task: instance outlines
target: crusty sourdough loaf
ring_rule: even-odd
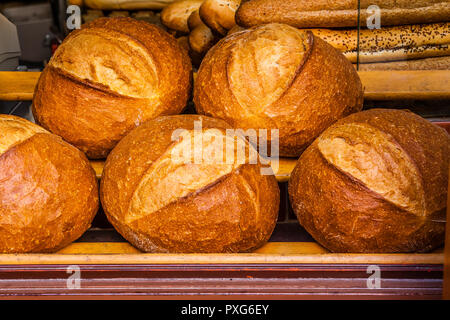
[[[236,25],[235,18],[235,13],[239,6],[242,0],[205,0],[201,6],[199,10],[200,16],[203,21],[209,28],[218,33],[222,35],[226,35],[231,28]]]
[[[53,252],[67,245],[82,235],[89,227],[98,209],[98,187],[94,171],[83,153],[74,147],[65,142],[59,137],[24,119],[13,116],[0,115],[0,253]]]
[[[338,49],[354,64],[357,60],[357,53],[359,48],[359,61],[363,63],[406,60],[431,57],[450,56],[450,22],[442,23],[386,27],[379,29],[362,29],[359,33],[359,38],[357,29],[309,29],[316,35]]]
[[[450,20],[450,2],[446,0],[360,0],[360,6],[361,10],[358,12],[358,0],[337,0],[333,1],[325,0],[251,0],[241,4],[236,13],[236,21],[240,26],[249,27],[270,23],[284,23],[300,28],[323,28],[346,27],[357,27],[359,14],[361,26],[365,28],[367,19],[373,15],[374,11],[366,9],[376,4],[380,10],[380,18],[382,26],[402,25],[422,23],[445,22]]]
[[[195,115],[180,115],[159,117],[146,123],[129,133],[114,149],[107,158],[101,182],[101,199],[103,207],[109,220],[116,229],[120,233],[137,248],[147,252],[193,253],[208,252],[247,252],[257,248],[268,240],[276,223],[279,204],[279,189],[274,175],[260,175],[261,164],[249,161],[248,151],[245,161],[218,161],[203,154],[199,161],[191,161],[194,153],[198,155],[194,148],[201,144],[204,150],[212,149],[211,141],[221,141],[228,138],[225,131],[229,126],[221,120]],[[177,129],[184,129],[186,134],[180,135],[181,139],[173,139]],[[185,150],[192,150],[192,154],[185,157],[176,158]],[[202,130],[195,131],[195,121],[202,121]],[[249,144],[245,139],[240,138],[243,146],[248,150]],[[203,137],[198,145],[195,139],[199,136]]]
[[[351,113],[361,111],[363,100],[362,85],[357,73],[351,64],[339,51],[320,39],[313,36],[311,32],[303,31],[283,24],[270,24],[234,33],[221,40],[207,54],[202,62],[194,85],[194,103],[198,113],[222,119],[236,128],[247,129],[279,129],[279,148],[281,156],[297,156],[324,130],[335,121]]]
[[[181,1],[176,1],[164,8],[161,13],[161,21],[163,25],[170,29],[185,33],[189,32],[188,20],[191,14],[199,9],[200,6],[203,2],[203,0],[179,0]]]
[[[289,184],[289,193],[292,206],[301,224],[320,244],[334,252],[357,252],[386,253],[427,251],[443,244],[445,228],[445,216],[450,156],[450,137],[445,130],[410,112],[399,110],[373,109],[351,115],[337,122],[321,134],[301,156],[291,176]]]
[[[192,76],[192,66],[187,52],[183,50],[174,38],[155,25],[129,18],[100,18],[71,33],[58,48],[43,72],[36,87],[33,103],[33,113],[38,123],[80,149],[91,158],[104,158],[120,139],[129,131],[143,122],[162,114],[177,114],[183,110],[190,95]]]

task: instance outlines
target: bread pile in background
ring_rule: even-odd
[[[150,9],[162,9],[162,13],[150,11],[141,12],[111,11],[108,16],[130,16],[163,25],[178,38],[189,50],[195,66],[199,65],[203,56],[219,39],[231,32],[236,32],[244,29],[269,23],[281,23],[304,29],[312,29],[313,33],[343,52],[354,64],[358,63],[358,70],[425,70],[450,69],[450,3],[444,0],[392,1],[379,0],[361,1],[358,11],[358,1],[322,1],[288,0],[284,1],[270,0],[253,0],[245,1],[241,4],[241,0],[219,0],[143,1],[130,3],[105,0],[88,0],[83,3],[90,8],[83,17],[86,22],[104,15],[98,8],[103,8],[108,10],[145,8]],[[381,29],[367,27],[368,20],[372,23],[379,12]],[[376,12],[373,6],[377,6],[380,10]],[[83,1],[70,1],[78,3]]]
[[[444,130],[410,112],[388,109],[363,111],[363,87],[352,61],[398,68],[398,58],[407,67],[444,66],[448,48],[448,1],[376,1],[390,29],[356,31],[358,13],[352,1],[291,1],[253,0],[245,2],[221,0],[131,1],[86,0],[85,4],[93,9],[117,10],[163,9],[159,16],[167,31],[127,15],[155,18],[154,14],[109,12],[114,18],[97,18],[70,34],[59,47],[41,75],[33,98],[33,115],[41,127],[13,117],[0,118],[0,219],[2,252],[41,252],[54,251],[79,237],[88,227],[98,206],[97,184],[85,155],[94,159],[107,157],[101,181],[100,199],[109,221],[135,247],[148,252],[249,252],[259,247],[269,240],[276,222],[281,195],[273,173],[263,174],[260,160],[261,140],[271,147],[278,144],[271,130],[278,129],[280,156],[300,157],[289,183],[290,201],[299,221],[318,242],[333,252],[414,252],[431,250],[443,244],[450,157],[450,137]],[[248,151],[243,161],[217,161],[212,156],[197,162],[191,145],[208,149],[213,141],[230,141]],[[270,130],[270,135],[258,135],[259,145],[244,137],[227,135],[228,130]],[[192,95],[198,115],[180,115]],[[194,63],[201,64],[192,90],[192,67],[189,52]],[[195,128],[199,122],[207,139],[197,140]],[[177,161],[173,155],[185,150],[192,150]],[[322,27],[351,27],[329,30]],[[362,40],[355,46],[355,35]]]
[[[358,1],[321,1],[289,0],[285,1],[267,0],[251,0],[242,4],[236,14],[236,20],[239,25],[246,28],[273,22],[285,23],[298,28],[314,28],[313,32],[320,37],[342,51],[355,63],[359,48],[359,70],[391,70],[414,69],[450,69],[450,2],[443,0],[420,0],[416,1],[404,0],[395,1],[387,0],[380,0],[360,1],[360,10],[358,10]],[[367,27],[373,23],[372,17],[376,13],[374,6],[379,8],[380,25],[381,29],[371,29]],[[361,29],[358,35],[358,25]]]

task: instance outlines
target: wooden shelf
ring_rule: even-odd
[[[0,100],[32,100],[35,87],[40,76],[40,72],[0,72]]]
[[[88,264],[131,264],[135,265],[142,264],[369,264],[391,264],[402,265],[435,264],[442,265],[444,261],[444,256],[441,249],[433,253],[419,254],[333,254],[314,242],[269,242],[259,249],[252,253],[226,254],[155,254],[143,253],[125,242],[94,242],[92,243],[74,243],[55,254],[4,254],[0,256],[0,265],[55,264],[73,265]]]
[[[359,74],[365,89],[365,98],[369,100],[384,100],[417,99],[425,100],[434,99],[450,99],[450,72],[445,70],[434,70],[432,71],[360,71]],[[34,89],[40,74],[39,72],[0,72],[0,100],[32,100]]]
[[[368,100],[380,100],[384,101],[389,100],[415,99],[419,100],[442,99],[450,99],[450,72],[447,70],[431,70],[429,71],[360,71],[359,74],[365,89],[364,97]]]
[[[129,254],[125,253],[121,254],[96,254],[88,253],[86,254],[22,254],[10,255],[6,254],[1,256],[0,265],[87,265],[91,264],[100,265],[107,265],[111,264],[120,265],[154,265],[163,264],[167,265],[176,264],[240,264],[244,265],[249,264],[335,264],[346,265],[351,264],[374,265],[382,264],[405,265],[421,265],[425,264],[438,265],[443,265],[444,257],[443,253],[433,254],[386,254],[382,255],[366,254],[285,254],[274,253],[272,254],[266,253],[262,254],[254,253],[246,254],[244,253],[236,254]]]
[[[281,158],[278,162],[278,169],[276,173],[274,168],[274,170],[276,178],[278,182],[286,182],[289,180],[291,172],[292,172],[297,162],[297,158]],[[90,160],[91,164],[95,171],[97,178],[100,179],[102,175],[104,165],[104,161],[102,160]]]

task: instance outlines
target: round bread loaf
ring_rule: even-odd
[[[83,153],[74,147],[65,142],[59,137],[24,119],[13,116],[0,115],[0,253],[53,252],[67,245],[82,235],[89,227],[98,209],[98,186],[94,171]]]
[[[289,183],[289,193],[292,206],[301,224],[320,244],[334,252],[361,252],[384,253],[427,251],[443,244],[445,228],[445,217],[450,155],[450,138],[447,132],[413,113],[399,110],[375,109],[354,114],[340,120],[321,134],[301,156],[291,176]]]
[[[362,109],[363,95],[362,85],[357,73],[351,64],[339,51],[307,31],[302,31],[286,25],[278,24],[270,24],[234,33],[221,40],[207,54],[202,62],[194,87],[194,101],[198,113],[222,119],[236,128],[249,129],[279,129],[279,150],[281,156],[298,156],[321,132],[338,119]]]
[[[261,163],[249,161],[256,158],[248,156],[250,146],[244,138],[236,138],[247,151],[245,158],[234,157],[231,161],[219,161],[214,157],[205,156],[205,150],[212,150],[213,141],[222,141],[224,146],[231,140],[234,146],[235,139],[226,134],[227,124],[220,120],[196,115],[181,115],[160,117],[149,121],[134,130],[121,141],[108,156],[102,176],[100,192],[103,207],[109,220],[119,233],[139,249],[147,252],[196,253],[245,252],[254,250],[268,240],[276,223],[279,205],[279,189],[274,175],[261,175]],[[181,129],[185,133],[178,138],[174,134]],[[191,150],[188,155],[178,157],[184,150]],[[202,124],[201,131],[194,126],[200,120]],[[196,148],[200,145],[204,151],[199,153]],[[200,161],[195,161],[194,155],[200,155]],[[233,148],[235,156],[239,148]]]
[[[91,158],[105,158],[108,153],[125,134],[143,122],[163,114],[177,114],[183,110],[190,95],[192,76],[192,66],[187,52],[183,50],[174,38],[155,25],[129,18],[100,18],[71,33],[58,48],[43,72],[36,87],[33,103],[33,113],[37,122],[47,129],[63,138],[83,151]]]

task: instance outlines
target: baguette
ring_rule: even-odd
[[[358,70],[361,71],[386,70],[450,70],[450,56],[446,56],[444,57],[433,57],[429,58],[412,60],[396,61],[389,62],[369,63],[360,64]],[[356,63],[355,66],[356,69]]]
[[[359,61],[362,63],[416,59],[431,57],[447,56],[450,55],[450,23],[443,23],[389,27],[371,30],[367,29],[360,30],[359,41]],[[310,29],[313,33],[341,51],[353,63],[357,62],[358,37],[358,33],[356,29],[342,29],[338,30],[326,29]]]
[[[356,27],[358,23],[358,0],[338,0],[334,1],[324,0],[252,0],[242,4],[236,12],[236,21],[240,26],[248,27],[275,22],[288,24],[300,28],[313,28]],[[372,5],[377,5],[381,11],[381,25],[386,26],[423,23],[441,22],[450,21],[450,2],[445,0],[360,0],[360,19],[361,25],[365,25],[367,20],[373,13],[365,9]]]

